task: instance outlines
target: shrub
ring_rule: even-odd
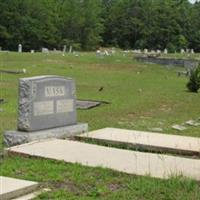
[[[187,84],[187,88],[188,88],[190,92],[195,92],[197,93],[200,87],[200,64],[197,68],[190,71],[190,78],[188,83]]]

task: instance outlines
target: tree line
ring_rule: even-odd
[[[23,44],[23,50],[28,51],[31,49],[40,50],[42,47],[62,49],[64,45],[71,46],[78,50],[94,50],[101,46],[109,47],[113,46],[125,49],[158,49],[162,50],[166,47],[170,52],[177,51],[183,48],[193,49],[200,52],[200,2],[192,4],[187,0],[0,0],[0,46],[4,49],[13,50],[17,50],[19,44]]]

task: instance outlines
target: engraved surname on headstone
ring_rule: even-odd
[[[34,116],[38,116],[45,115],[53,114],[54,112],[54,102],[52,101],[43,101],[39,102],[34,102],[33,106]]]
[[[50,87],[45,87],[45,97],[53,97],[64,96],[65,94],[65,87],[63,86],[58,86],[56,87],[52,86],[48,86]]]
[[[73,112],[74,105],[74,101],[73,99],[70,99],[66,100],[57,100],[56,107],[56,112],[58,113],[62,113]]]

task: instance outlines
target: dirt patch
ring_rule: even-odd
[[[48,183],[52,189],[57,189],[55,190],[60,189],[67,190],[72,193],[77,194],[78,194],[82,193],[79,187],[73,182],[69,180],[66,180],[64,181],[48,182]]]
[[[123,189],[123,187],[122,183],[118,182],[112,182],[114,183],[109,183],[107,186],[110,191],[113,192],[120,190],[122,187]]]
[[[169,112],[173,109],[168,105],[163,104],[160,108],[161,111],[165,112]]]
[[[134,112],[130,112],[126,115],[128,115],[128,117],[134,117],[138,115]]]

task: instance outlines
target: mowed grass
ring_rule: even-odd
[[[186,126],[187,130],[180,132],[172,129],[172,125],[177,124],[181,124],[191,119],[198,120],[200,117],[200,94],[191,93],[187,92],[186,85],[188,78],[184,77],[177,77],[177,71],[184,70],[179,68],[168,68],[158,65],[138,63],[133,58],[133,54],[126,54],[118,53],[113,56],[105,57],[96,57],[95,53],[79,53],[78,56],[74,55],[69,55],[63,56],[59,54],[24,53],[20,54],[16,53],[0,53],[0,69],[15,70],[25,68],[28,72],[25,74],[0,74],[0,98],[4,98],[7,103],[0,105],[3,110],[0,114],[0,136],[5,130],[16,129],[17,117],[18,79],[22,77],[41,75],[58,75],[75,78],[76,82],[78,99],[87,99],[108,101],[112,103],[88,110],[78,110],[78,122],[88,122],[90,130],[108,127],[115,127],[140,130],[150,130],[153,128],[162,128],[164,133],[200,137],[200,127],[196,127]],[[84,167],[79,165],[65,164],[67,163],[30,158],[23,158],[16,156],[6,156],[3,160],[0,170],[2,176],[3,175],[27,179],[41,182],[43,186],[50,187],[52,192],[43,194],[39,197],[45,199],[136,199],[140,200],[155,199],[164,199],[168,200],[177,199],[200,199],[200,188],[199,183],[188,179],[180,178],[173,178],[169,180],[161,180],[148,177],[131,176],[105,169]],[[104,87],[102,91],[98,91],[100,87]]]

